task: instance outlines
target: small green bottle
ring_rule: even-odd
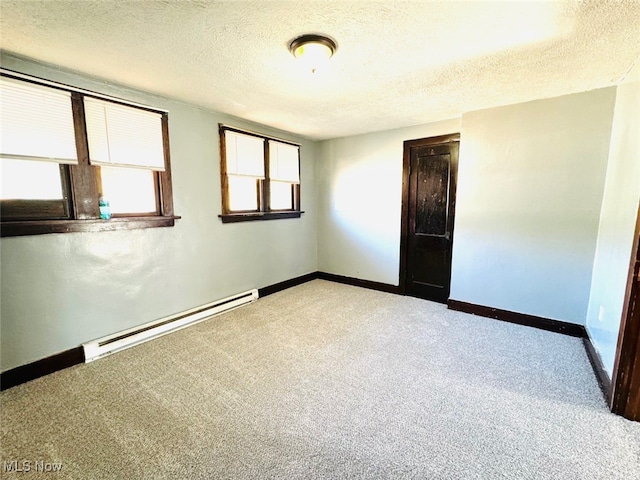
[[[100,219],[107,220],[111,218],[110,206],[109,202],[106,198],[102,197],[100,197],[99,201]]]

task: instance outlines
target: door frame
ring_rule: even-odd
[[[400,294],[406,295],[406,280],[407,268],[408,246],[408,237],[409,225],[408,221],[409,211],[409,198],[411,155],[411,149],[417,147],[447,144],[460,141],[460,133],[454,133],[450,134],[419,139],[403,141],[403,163],[402,186],[401,223],[400,252],[399,285]]]
[[[639,207],[630,259],[630,263],[625,294],[611,385],[609,403],[612,412],[633,420],[640,420],[640,411],[634,411],[633,406],[640,404],[640,289],[638,280],[635,276],[640,276],[640,223],[640,207]]]

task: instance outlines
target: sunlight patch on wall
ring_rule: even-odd
[[[346,237],[351,239],[362,245],[366,245],[379,255],[397,255],[396,250],[390,251],[390,246],[395,247],[397,240],[397,235],[400,216],[397,206],[397,200],[401,193],[398,181],[400,177],[393,165],[373,161],[365,160],[347,168],[336,177],[333,187],[333,215]]]

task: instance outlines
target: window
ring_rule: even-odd
[[[173,209],[168,141],[168,113],[4,70],[0,70],[0,165],[2,176],[0,195],[1,236],[158,227],[174,225]],[[109,200],[112,219],[100,220],[100,198]]]
[[[220,217],[224,223],[257,220],[267,220],[281,218],[297,218],[301,216],[300,202],[299,145],[222,125],[220,125],[221,165],[222,201],[223,211]]]

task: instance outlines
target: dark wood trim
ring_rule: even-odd
[[[407,145],[407,141],[404,142],[403,159],[402,182],[401,217],[400,245],[399,266],[399,289],[403,294],[406,293],[407,257],[408,251],[409,207],[410,166],[410,149]]]
[[[267,186],[267,182],[266,177],[263,179],[256,179],[256,196],[257,212],[264,213],[266,212],[264,200],[264,192]],[[249,213],[242,211],[236,211],[238,210],[229,213]]]
[[[76,92],[72,92],[72,106],[78,164],[70,166],[71,187],[74,218],[78,220],[100,219],[99,200],[101,192],[99,167],[90,165],[83,96]]]
[[[2,372],[0,378],[0,389],[4,390],[49,374],[84,362],[85,361],[83,347],[77,347],[72,349],[59,353],[43,359]]]
[[[411,149],[417,147],[443,144],[460,141],[460,133],[454,133],[445,135],[413,140],[408,140],[403,142],[403,162],[402,185],[401,218],[400,247],[399,284],[399,290],[402,294],[406,293],[407,258],[408,252],[408,238],[409,224],[408,220],[409,214],[409,187],[411,158]]]
[[[272,212],[262,212],[240,213],[219,215],[219,217],[222,221],[222,223],[232,223],[252,221],[271,220],[293,218],[300,218],[304,211],[274,211]]]
[[[228,177],[227,173],[226,156],[226,137],[222,128],[222,124],[219,124],[219,144],[220,164],[221,196],[222,212],[229,212],[230,210]]]
[[[612,388],[610,402],[612,412],[633,420],[640,420],[640,208],[639,206],[634,234],[620,326],[615,360],[614,364]]]
[[[163,217],[173,217],[175,213],[174,208],[172,186],[169,134],[168,117],[168,113],[163,113],[161,119],[163,146],[165,165],[165,170],[157,173],[159,177],[159,187],[160,212]]]
[[[271,186],[270,177],[271,173],[270,164],[270,151],[269,140],[265,139],[263,146],[263,159],[264,179],[261,183],[261,188],[259,188],[258,208],[262,212],[271,212],[270,196]]]
[[[162,186],[161,184],[162,180],[160,176],[161,172],[157,171],[152,171],[153,179],[154,193],[156,201],[155,204],[155,209],[152,214],[154,215],[161,216],[163,207],[162,194]],[[113,217],[116,214],[112,214]]]
[[[98,219],[90,220],[58,220],[2,222],[0,225],[0,236],[4,237],[60,233],[83,232],[97,232],[151,228],[164,227],[170,227],[175,225],[175,220],[180,219],[180,216],[163,217],[159,216],[141,216],[139,217],[113,217],[108,220],[102,220]]]
[[[605,400],[608,404],[611,393],[611,381],[607,373],[601,358],[594,346],[588,334],[583,339],[583,343],[589,360]]]
[[[297,183],[299,184],[293,184],[293,206],[294,210],[299,211],[301,210],[301,183]]]
[[[425,146],[438,145],[454,142],[460,142],[460,133],[452,133],[443,135],[424,138],[404,141],[404,143],[409,145],[410,148]]]
[[[290,145],[298,147],[302,145],[292,141],[279,138],[252,131],[231,126],[219,122],[219,131],[227,130],[238,133],[256,137],[261,138],[267,140],[271,140]]]
[[[384,283],[366,280],[317,271],[268,286],[259,289],[259,298],[317,279],[318,279],[370,289],[390,293],[399,294],[399,290],[397,286]]]
[[[287,280],[271,285],[258,289],[259,294],[259,298],[261,298],[281,291],[314,280],[318,278],[318,272],[313,272],[304,275]]]
[[[449,309],[462,312],[499,320],[521,325],[528,326],[549,331],[580,338],[586,337],[586,330],[584,326],[567,322],[541,317],[515,312],[449,299],[447,303]]]
[[[390,293],[397,294],[401,294],[399,287],[394,285],[378,282],[349,277],[323,272],[317,272],[317,278],[324,280],[370,289]]]

